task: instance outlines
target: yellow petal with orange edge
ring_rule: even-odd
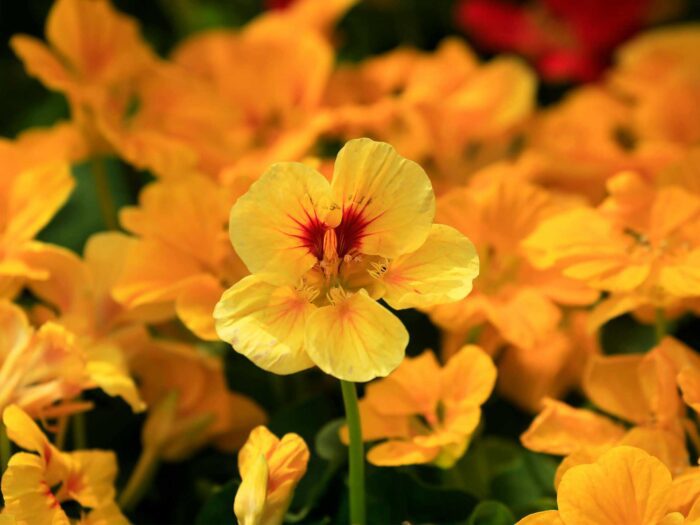
[[[455,229],[444,225],[433,225],[426,241],[418,250],[398,257],[390,263],[387,271],[381,277],[386,290],[383,299],[395,309],[426,307],[458,301],[467,296],[472,289],[472,282],[479,274],[479,259],[474,246],[465,236]]]
[[[214,319],[214,310],[224,291],[219,281],[212,276],[206,275],[192,281],[181,291],[176,300],[176,312],[181,321],[199,338],[210,341],[218,340]]]
[[[583,389],[591,401],[600,409],[630,422],[641,423],[648,421],[651,416],[651,411],[646,400],[639,369],[643,359],[643,355],[617,355],[613,356],[592,356],[583,379]]]
[[[306,472],[309,456],[309,450],[303,439],[296,434],[290,433],[279,439],[266,428],[261,426],[252,431],[248,440],[239,453],[239,470],[244,480],[251,475],[255,475],[259,467],[260,456],[264,458],[268,471],[268,483],[266,487],[267,493],[265,498],[264,513],[260,523],[282,523],[286,511],[291,501],[295,487]]]
[[[256,458],[248,467],[247,471],[242,476],[242,481],[235,496],[234,505],[234,512],[238,520],[239,525],[257,525],[261,523],[261,519],[264,511],[268,482],[268,469],[266,460],[264,454],[260,453]]]
[[[662,428],[646,427],[640,426],[631,428],[617,444],[622,445],[627,445],[641,449],[663,462],[672,474],[675,475],[687,469],[689,465],[689,455],[686,447],[684,434],[680,431],[676,432]]]
[[[47,438],[34,421],[21,409],[16,405],[9,405],[3,412],[3,422],[6,428],[9,439],[24,449],[36,452],[49,461],[53,453],[58,451],[49,443]]]
[[[565,525],[559,515],[558,511],[552,510],[548,511],[544,511],[529,515],[517,522],[516,525]]]
[[[367,454],[367,461],[374,465],[390,467],[429,463],[436,459],[440,451],[440,447],[422,447],[410,441],[391,440],[375,446],[370,449]]]
[[[310,318],[316,309],[301,292],[289,286],[278,286],[268,283],[260,275],[252,275],[243,279],[225,292],[216,306],[214,312],[217,333],[220,338],[233,346],[234,350],[246,356],[258,366],[272,372],[280,374],[289,374],[311,367],[313,363],[305,351],[305,330]]]
[[[64,163],[49,163],[26,170],[20,173],[15,180],[7,197],[7,217],[4,232],[5,238],[17,242],[30,240],[47,224],[67,199],[75,184],[70,172],[69,165]]]
[[[651,525],[656,524],[666,515],[671,485],[671,474],[659,460],[639,449],[631,447],[616,447],[603,454],[594,464],[574,466],[564,474],[558,489],[558,501],[560,516],[564,522],[578,525],[627,524]]]
[[[434,411],[440,398],[440,368],[434,353],[428,350],[416,357],[407,357],[397,369],[386,378],[368,385],[364,402],[371,406],[377,413],[387,417],[394,416],[407,416]]]
[[[4,513],[12,515],[18,524],[55,525],[70,525],[70,521],[51,491],[47,494],[46,485],[47,481],[44,461],[34,454],[22,453],[12,455],[7,469],[2,476],[2,492],[5,503]]]
[[[565,457],[558,466],[555,473],[554,486],[557,491],[561,480],[566,472],[572,468],[579,465],[585,465],[595,463],[601,455],[608,451],[613,445],[604,445],[606,446],[583,448]]]
[[[674,477],[671,490],[671,496],[668,509],[680,512],[685,515],[689,514],[694,504],[700,497],[700,467],[693,467],[686,470],[682,473]]]
[[[92,509],[89,514],[83,516],[77,525],[131,525],[128,519],[124,516],[116,503],[112,502],[95,509]]]
[[[679,373],[678,380],[679,386],[683,394],[684,401],[694,410],[700,414],[700,371],[689,368],[686,368]]]
[[[344,210],[353,210],[359,214],[364,225],[359,252],[370,255],[379,255],[390,258],[415,251],[425,242],[430,232],[435,213],[435,198],[430,180],[422,168],[414,162],[400,156],[393,147],[388,144],[364,138],[349,141],[339,152],[335,164],[331,187],[334,201]]]
[[[658,522],[658,525],[689,525],[685,518],[682,514],[678,513],[672,513],[665,516],[662,520]]]
[[[58,58],[44,43],[37,39],[26,35],[15,35],[10,39],[10,44],[14,52],[20,59],[23,63],[28,74],[39,79],[46,86],[56,91],[66,92],[73,86],[73,82],[68,71]]]
[[[700,498],[698,498],[693,505],[687,516],[688,520],[692,520],[686,525],[698,525],[700,522]]]
[[[320,249],[315,243],[322,242],[322,235],[319,239],[316,231],[324,229],[319,224],[326,220],[330,205],[329,197],[330,187],[328,181],[319,173],[306,165],[298,163],[279,163],[272,166],[251,186],[248,192],[239,198],[231,210],[229,226],[229,232],[234,248],[249,270],[253,273],[268,272],[279,277],[280,283],[295,284],[299,278],[317,262],[317,256],[312,252]]]
[[[497,372],[496,368],[490,356],[479,347],[474,345],[466,345],[451,357],[441,372],[441,399],[447,408],[458,407],[474,407],[482,405],[490,396],[495,384]]]
[[[545,408],[535,419],[526,432],[522,434],[521,441],[526,448],[534,451],[560,455],[566,455],[581,449],[598,447],[613,444],[624,436],[624,428],[614,423],[610,419],[587,410],[574,408],[562,402],[551,399],[545,399],[543,403]]]
[[[386,309],[370,298],[366,291],[361,291],[342,297],[337,297],[335,304],[318,308],[308,317],[305,335],[306,350],[310,358],[321,370],[341,380],[363,382],[379,377],[385,377],[395,369],[403,359],[408,340],[408,333],[399,319]]]

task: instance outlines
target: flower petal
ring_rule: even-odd
[[[440,451],[440,447],[423,447],[408,441],[391,440],[375,446],[371,448],[367,454],[367,460],[374,465],[381,466],[400,466],[429,463],[436,459]]]
[[[380,255],[391,258],[417,250],[427,239],[435,214],[435,199],[430,180],[422,168],[415,163],[402,157],[388,144],[364,138],[349,141],[340,151],[336,160],[332,184],[333,201],[340,204],[346,215],[350,209],[358,214],[364,226],[359,251],[369,255]]]
[[[234,350],[246,356],[258,366],[272,372],[280,374],[289,374],[314,366],[304,348],[304,330],[315,308],[304,296],[290,286],[276,286],[268,283],[259,275],[252,275],[243,279],[224,293],[214,310],[214,317],[219,337],[233,346]]]
[[[272,166],[251,186],[248,192],[239,198],[231,210],[229,228],[230,237],[236,251],[251,273],[268,272],[279,275],[286,284],[295,284],[298,279],[317,262],[317,253],[322,247],[324,223],[329,205],[329,183],[321,174],[309,167],[299,163],[280,163]]]
[[[472,289],[472,282],[479,274],[479,259],[474,246],[471,241],[455,229],[444,225],[433,225],[425,243],[416,251],[400,256],[390,263],[388,270],[381,278],[386,290],[383,299],[395,309],[426,307],[458,301],[467,296]]]
[[[575,466],[565,473],[558,488],[559,513],[564,522],[579,525],[599,525],[603,523],[636,524],[656,524],[665,516],[671,485],[671,474],[659,460],[639,449],[631,447],[617,447],[607,452],[594,464]]]
[[[325,372],[341,380],[361,382],[388,375],[401,363],[408,341],[408,333],[402,323],[391,313],[368,296],[364,289],[359,292],[348,296],[333,305],[320,308],[310,315],[307,322],[306,335],[307,352],[312,361]]]

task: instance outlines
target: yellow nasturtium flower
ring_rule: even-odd
[[[234,501],[234,511],[240,525],[280,525],[291,502],[296,486],[305,473],[309,457],[309,450],[303,439],[296,434],[290,433],[279,439],[264,426],[259,426],[252,431],[247,441],[240,451],[238,458],[239,469],[242,480]]]
[[[397,318],[376,302],[381,297],[393,308],[423,307],[460,300],[469,293],[478,271],[478,258],[470,240],[451,227],[433,224],[435,199],[429,178],[418,165],[398,155],[390,145],[365,139],[350,140],[337,156],[332,182],[310,167],[297,163],[276,163],[232,206],[229,231],[234,248],[251,273],[224,293],[214,312],[218,335],[260,367],[279,374],[293,373],[316,365],[325,372],[342,380],[365,381],[389,374],[402,361],[409,334]]]
[[[114,501],[115,491],[113,484],[117,474],[117,463],[113,452],[94,450],[84,450],[68,453],[60,451],[54,447],[28,415],[15,405],[11,405],[3,412],[3,421],[10,439],[27,452],[20,452],[13,455],[2,478],[2,492],[5,503],[3,514],[12,517],[17,525],[51,524],[56,525],[68,525],[75,522],[70,520],[60,505],[73,501],[79,505],[81,515],[77,524],[129,525],[127,519],[122,515]]]
[[[673,484],[671,474],[665,466],[657,459],[638,448],[622,446],[612,449],[599,458],[595,463],[573,467],[564,475],[558,488],[557,501],[559,510],[541,512],[525,517],[517,525],[693,525],[700,523],[700,505],[696,502],[687,515],[675,511],[670,505],[680,487]]]
[[[465,453],[473,433],[480,421],[481,407],[493,390],[496,378],[496,369],[490,357],[477,346],[469,345],[462,348],[441,368],[432,351],[427,351],[415,358],[408,358],[388,377],[367,386],[366,396],[360,401],[363,437],[365,441],[388,440],[370,449],[367,456],[368,461],[378,466],[394,466],[429,463],[448,469]],[[346,441],[347,436],[344,429],[340,436]]]

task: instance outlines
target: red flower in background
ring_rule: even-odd
[[[653,0],[539,0],[523,4],[517,4],[503,0],[462,0],[457,7],[457,23],[472,36],[476,43],[492,51],[507,51],[516,52],[528,58],[534,63],[544,79],[552,81],[590,81],[598,77],[604,68],[613,49],[647,23]]]

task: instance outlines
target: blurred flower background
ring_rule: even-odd
[[[319,524],[350,523],[347,446],[354,430],[336,379],[357,382],[365,456],[367,523],[456,523],[470,525],[700,523],[700,4],[691,0],[159,0],[35,0],[0,3],[0,378],[2,498],[0,524]]]

